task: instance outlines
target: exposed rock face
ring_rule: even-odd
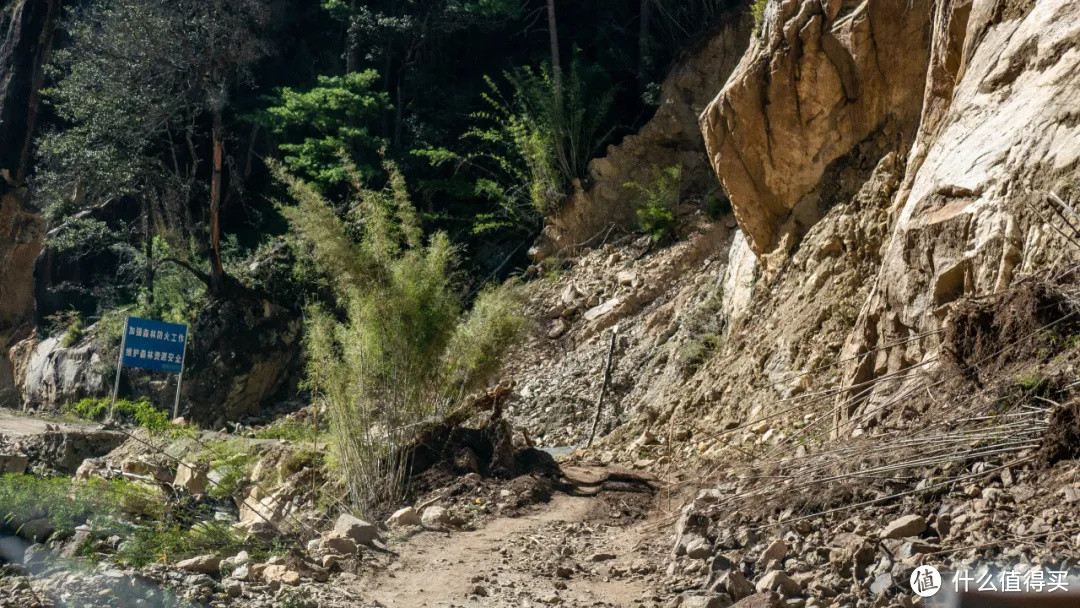
[[[227,301],[218,300],[205,309],[191,328],[192,344],[197,346],[190,350],[185,375],[192,380],[184,383],[181,414],[200,423],[218,424],[252,412],[294,376],[294,370],[289,366],[299,354],[301,322],[295,313],[267,300],[238,298]]]
[[[124,434],[118,432],[104,431],[88,428],[82,429],[66,428],[47,431],[21,440],[21,448],[25,451],[33,465],[50,469],[69,475],[75,473],[86,459],[104,456],[123,443],[126,438]]]
[[[830,165],[872,135],[891,124],[898,133],[911,131],[919,115],[926,61],[929,51],[930,0],[814,1],[787,0],[769,3],[761,36],[756,38],[729,81],[700,117],[709,157],[730,199],[739,222],[756,254],[766,254],[781,244],[786,234],[799,238],[824,214],[818,192],[827,185],[821,181]]]
[[[7,349],[22,337],[22,330],[30,319],[34,306],[33,277],[34,261],[41,249],[44,221],[30,203],[24,181],[29,167],[31,135],[36,125],[44,67],[51,52],[52,38],[59,15],[59,0],[14,0],[0,12],[0,406],[18,405],[18,394],[13,390],[14,376],[7,355]]]
[[[606,156],[592,161],[586,183],[575,183],[570,197],[554,215],[548,218],[544,232],[536,248],[538,257],[578,246],[612,225],[625,228],[635,226],[636,209],[631,191],[624,186],[628,181],[647,185],[655,179],[654,169],[682,165],[682,196],[704,196],[717,189],[716,178],[708,164],[696,117],[736,66],[749,41],[753,23],[747,13],[734,13],[718,21],[725,24],[722,30],[688,55],[671,73],[661,86],[661,105],[652,119],[636,134],[627,136],[618,146],[609,146]]]
[[[44,220],[26,204],[26,193],[23,189],[0,194],[0,406],[12,407],[19,403],[18,393],[14,389],[14,372],[7,353],[8,349],[24,335],[27,324],[31,321],[34,304],[34,286],[33,275],[34,261],[41,249]]]
[[[906,179],[894,202],[895,228],[876,288],[844,353],[854,354],[937,329],[955,301],[964,296],[990,294],[1006,288],[1016,276],[1046,269],[1072,248],[1030,208],[1049,218],[1048,190],[1075,201],[1080,189],[1077,165],[1080,160],[1080,47],[1080,5],[1062,0],[1034,3],[978,1],[972,2],[941,2],[935,18],[933,54],[929,66],[921,127],[910,158]],[[861,383],[916,363],[938,344],[935,338],[896,351],[888,358],[870,358],[848,370],[847,384]],[[869,396],[868,404],[879,400],[877,395]],[[840,414],[851,417],[854,408]]]
[[[70,347],[63,347],[61,335],[41,340],[32,336],[12,348],[11,357],[14,365],[15,383],[25,405],[34,408],[54,409],[85,397],[97,397],[106,395],[109,389],[99,346],[91,340],[85,340]]]

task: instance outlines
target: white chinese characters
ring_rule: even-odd
[[[1068,571],[1052,570],[1045,571],[1036,567],[1023,573],[1011,569],[1002,571],[996,574],[989,571],[977,577],[967,570],[962,570],[955,572],[952,579],[954,592],[967,592],[974,590],[985,592],[1018,593],[1044,593],[1069,592]]]

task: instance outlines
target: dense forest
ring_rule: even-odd
[[[676,57],[718,23],[724,7],[721,1],[674,2],[653,0],[589,3],[506,0],[308,1],[90,0],[64,4],[41,96],[41,120],[30,183],[52,226],[49,293],[39,294],[39,319],[70,324],[74,315],[96,320],[115,308],[137,306],[142,314],[179,321],[192,319],[203,296],[236,287],[262,288],[246,271],[253,259],[284,254],[275,291],[288,305],[302,306],[319,281],[278,244],[288,229],[281,210],[293,203],[281,175],[300,180],[326,200],[354,231],[362,223],[352,211],[359,194],[396,188],[409,197],[425,235],[443,231],[463,262],[465,295],[522,267],[529,242],[538,234],[544,213],[558,207],[572,179],[585,177],[587,161],[647,120],[655,109],[659,83]]]

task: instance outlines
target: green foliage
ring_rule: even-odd
[[[183,502],[168,504],[154,486],[119,478],[107,481],[99,479],[75,480],[66,477],[42,478],[31,475],[0,474],[0,528],[45,516],[60,534],[70,534],[76,526],[89,523],[96,536],[119,535],[127,539],[120,547],[117,561],[132,566],[141,566],[163,559],[173,561],[200,554],[241,548],[244,539],[227,523],[213,521],[207,509]]]
[[[716,221],[733,212],[733,208],[730,200],[722,190],[717,189],[707,195],[705,202],[705,212],[707,217],[711,220]]]
[[[68,348],[78,343],[85,336],[86,330],[81,313],[75,310],[68,310],[55,313],[45,319],[45,330],[49,336],[62,335],[60,342],[64,348]]]
[[[146,399],[141,399],[134,401],[123,399],[118,399],[115,404],[115,412],[119,417],[132,421],[137,425],[153,432],[163,432],[172,428],[171,422],[167,412],[158,409]],[[67,413],[89,420],[102,421],[109,413],[111,407],[109,398],[84,398],[74,403],[65,405],[63,409]]]
[[[220,477],[216,482],[209,485],[207,492],[213,498],[223,500],[233,500],[247,480],[259,457],[258,453],[252,450],[250,445],[246,442],[241,440],[231,440],[207,444],[202,452],[193,459],[199,463],[206,463],[212,472]]]
[[[765,12],[768,4],[768,0],[754,0],[752,5],[751,10],[755,25],[755,30],[760,34],[763,28]]]
[[[285,418],[276,421],[270,425],[253,433],[253,437],[257,439],[267,439],[284,440],[296,442],[310,442],[319,437],[319,432],[315,425],[309,422]]]
[[[69,219],[48,235],[46,242],[58,252],[64,252],[74,250],[81,252],[104,250],[115,241],[115,236],[105,223],[96,219],[81,217],[75,217]]]
[[[537,224],[540,215],[554,211],[563,199],[572,180],[586,175],[588,162],[611,134],[602,129],[614,98],[614,91],[597,68],[586,66],[575,56],[561,96],[557,90],[550,67],[545,66],[537,70],[526,67],[506,72],[504,76],[510,88],[509,96],[503,95],[495,81],[485,76],[488,90],[482,95],[488,109],[472,114],[474,126],[464,133],[463,140],[472,142],[479,151],[461,158],[444,150],[426,151],[425,155],[436,164],[456,160],[480,168],[480,176],[475,182],[475,193],[493,202],[496,211],[478,216],[476,230],[480,232],[508,226]]]
[[[425,243],[397,167],[387,164],[390,183],[383,191],[360,191],[344,222],[327,202],[308,185],[278,168],[278,174],[298,204],[282,210],[291,222],[296,248],[309,253],[321,271],[330,278],[339,302],[338,315],[319,304],[309,306],[306,315],[307,383],[322,394],[328,405],[336,462],[341,466],[351,497],[362,511],[402,499],[408,456],[403,450],[418,423],[446,409],[453,388],[463,389],[480,379],[476,374],[492,369],[485,357],[496,357],[508,344],[490,342],[509,337],[513,323],[500,317],[513,307],[504,295],[486,294],[474,318],[463,319],[454,279],[455,251],[444,234],[436,233]],[[450,354],[448,344],[458,351]]]
[[[653,167],[653,179],[650,184],[644,185],[634,182],[628,182],[623,186],[637,192],[637,217],[640,228],[655,242],[662,242],[673,238],[678,227],[677,223],[676,210],[680,200],[681,178],[681,164],[666,168]]]
[[[59,533],[69,533],[92,517],[104,518],[119,512],[126,499],[141,491],[123,479],[108,481],[97,479],[80,481],[65,477],[45,478],[32,475],[0,474],[0,524],[6,526],[46,516]]]
[[[475,378],[487,379],[497,372],[507,347],[518,342],[528,325],[528,320],[522,314],[523,305],[517,288],[510,283],[486,288],[479,293],[470,312],[459,324],[446,351],[447,355],[448,382],[452,385],[467,385]]]
[[[186,269],[178,265],[170,263],[157,263],[155,268],[152,294],[144,288],[139,294],[137,311],[132,311],[134,315],[175,323],[186,324],[192,323],[206,300],[206,286],[201,280]],[[153,237],[152,252],[153,260],[163,260],[167,258],[177,258],[184,259],[193,266],[206,268],[209,264],[205,257],[199,255],[198,250],[194,243],[188,243],[188,251],[179,250],[162,237]]]
[[[307,91],[281,88],[267,110],[267,119],[273,131],[285,140],[279,147],[285,153],[284,162],[289,171],[304,179],[319,191],[325,193],[347,185],[352,181],[351,169],[342,157],[352,163],[363,182],[372,179],[379,171],[379,150],[387,145],[386,140],[373,134],[373,127],[390,105],[387,93],[372,90],[379,76],[374,69],[340,76],[318,76],[318,85]]]
[[[190,515],[170,521],[157,523],[147,527],[141,526],[130,529],[128,539],[121,545],[117,556],[120,563],[131,566],[140,567],[159,561],[173,562],[198,555],[210,553],[218,553],[250,547],[241,535],[228,523],[208,519],[209,512],[198,516]]]
[[[152,0],[92,0],[71,13],[64,26],[71,42],[57,51],[49,69],[52,85],[43,93],[66,127],[42,136],[38,148],[38,190],[51,217],[70,215],[82,205],[127,196],[181,202],[193,195],[193,169],[179,164],[178,156],[189,152],[189,143],[206,134],[196,126],[213,107],[225,101],[222,97],[229,84],[265,53],[264,44],[253,33],[267,13],[256,0],[236,0],[226,3],[210,3],[199,0],[156,1]],[[188,163],[199,163],[198,158],[186,158]],[[181,141],[182,153],[172,147]]]

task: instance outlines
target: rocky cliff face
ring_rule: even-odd
[[[942,348],[942,332],[959,302],[1003,292],[1024,276],[1043,276],[1077,258],[1077,249],[1060,234],[1070,230],[1052,216],[1048,192],[1075,203],[1080,191],[1080,5],[1066,1],[785,0],[770,3],[759,35],[699,119],[710,161],[732,202],[739,229],[733,234],[705,226],[672,252],[646,253],[627,242],[571,259],[570,270],[535,292],[535,306],[544,325],[536,344],[555,341],[559,355],[522,378],[532,432],[551,434],[553,443],[577,442],[590,419],[606,343],[598,332],[620,325],[611,405],[629,423],[610,445],[635,452],[642,429],[659,438],[674,428],[682,440],[673,454],[710,454],[731,446],[776,443],[808,425],[820,429],[848,419],[844,434],[862,434],[891,410],[877,412],[908,376],[934,367]]]
[[[18,340],[32,313],[34,302],[33,272],[34,261],[41,249],[44,223],[30,201],[24,182],[29,165],[31,136],[36,124],[44,65],[50,55],[52,37],[59,14],[59,0],[30,1],[18,0],[10,3],[0,12],[0,405],[18,404],[12,367],[7,354],[8,348]]]
[[[1049,191],[1075,200],[1078,182],[1080,70],[1077,21],[1080,6],[1066,1],[1018,2],[1005,0],[916,2],[876,0],[860,2],[785,1],[770,5],[761,34],[720,93],[700,118],[711,161],[728,193],[746,239],[765,267],[773,301],[799,274],[802,249],[816,247],[819,234],[843,229],[833,224],[843,215],[875,227],[876,235],[852,233],[835,245],[841,255],[870,244],[867,254],[858,257],[866,270],[857,278],[869,292],[840,356],[847,359],[889,344],[903,344],[849,364],[841,383],[849,388],[909,368],[935,353],[941,342],[935,334],[958,298],[1003,291],[1020,275],[1042,273],[1069,251],[1047,223]],[[839,413],[845,419],[875,400],[875,390]],[[884,203],[855,211],[850,204],[866,195]],[[882,190],[874,182],[882,176],[883,164],[892,165]],[[879,167],[871,172],[854,169],[858,165]],[[802,289],[813,292],[815,280]]]
[[[722,91],[701,115],[702,127],[711,162],[733,204],[740,224],[755,252],[765,254],[782,245],[790,247],[824,214],[823,193],[830,185],[822,178],[860,143],[884,135],[898,140],[912,133],[918,117],[929,44],[929,1],[885,0],[857,3],[843,1],[803,2],[788,0],[769,4],[762,30]]]
[[[909,168],[891,209],[892,236],[872,295],[847,346],[846,353],[856,353],[938,329],[958,298],[991,294],[1005,289],[1019,276],[1044,272],[1074,256],[1076,249],[1045,221],[1052,217],[1049,192],[1074,203],[1080,198],[1080,5],[1067,1],[1019,2],[987,1],[937,3],[931,28],[933,40],[918,135],[908,159]],[[906,349],[890,357],[851,368],[845,379],[849,385],[901,370],[937,349],[938,340],[932,337],[923,347]]]

